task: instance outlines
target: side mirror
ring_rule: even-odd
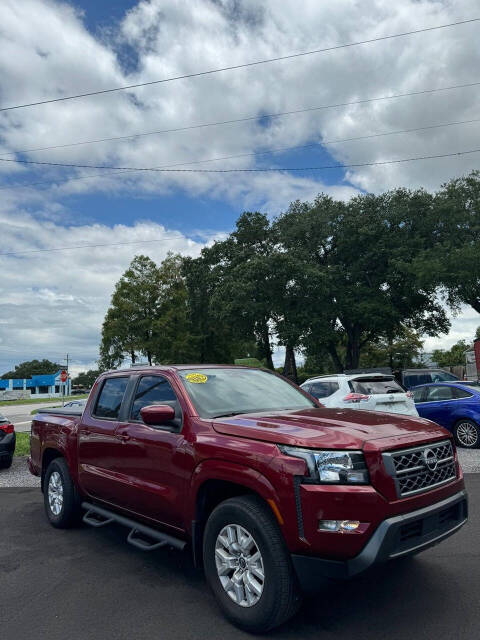
[[[168,405],[151,405],[142,408],[140,412],[142,419],[145,424],[154,426],[161,425],[173,420],[175,416],[175,412],[174,408]]]

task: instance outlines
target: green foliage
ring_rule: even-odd
[[[79,373],[77,377],[72,380],[72,384],[88,388],[91,388],[100,374],[101,372],[98,370],[87,370],[89,371]]]
[[[451,367],[459,365],[465,365],[465,353],[473,347],[464,340],[460,340],[452,346],[450,350],[444,350],[440,349],[432,351],[432,360],[437,363],[439,367]]]
[[[102,329],[102,340],[100,350],[100,368],[108,369],[118,367],[126,358],[130,358],[133,365],[136,361],[139,353],[147,358],[151,365],[154,345],[153,322],[157,315],[159,301],[160,279],[159,271],[155,263],[149,257],[140,255],[135,257],[127,270],[116,285],[112,298],[111,305],[107,312]]]
[[[423,191],[396,190],[379,196],[371,195],[359,196],[347,203],[337,202],[322,194],[312,204],[296,202],[276,222],[279,242],[284,251],[292,257],[297,267],[292,273],[298,293],[295,297],[300,313],[295,313],[297,329],[308,354],[329,352],[335,370],[358,367],[361,351],[369,342],[383,335],[394,337],[400,325],[432,335],[446,331],[449,325],[444,309],[436,298],[436,284],[420,281],[411,267],[412,259],[429,246],[429,225],[434,214],[432,196]]]
[[[363,351],[361,355],[359,364],[362,368],[385,367],[389,367],[393,370],[404,368],[410,368],[417,365],[422,356],[423,342],[420,337],[415,331],[405,327],[401,327],[396,337],[392,339],[382,336],[368,344]]]
[[[262,362],[256,358],[251,357],[249,358],[239,358],[234,360],[234,364],[237,365],[252,367],[262,367],[264,366]]]
[[[455,308],[462,304],[468,304],[480,314],[480,171],[473,171],[467,176],[449,181],[436,196],[436,220],[432,230],[432,235],[435,239],[435,244],[428,257],[439,282],[445,288],[450,305]]]
[[[11,379],[9,378],[20,379],[31,378],[32,375],[45,374],[51,374],[56,373],[64,367],[60,364],[45,359],[41,360],[37,360],[27,361],[15,366],[15,370],[7,372],[0,377],[3,379]]]
[[[14,454],[16,456],[26,456],[30,454],[30,434],[21,432],[16,434],[16,446]]]

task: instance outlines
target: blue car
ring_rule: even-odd
[[[480,387],[471,386],[461,382],[439,382],[417,386],[411,389],[419,416],[433,421],[452,432],[458,445],[462,447],[473,448],[480,446]]]

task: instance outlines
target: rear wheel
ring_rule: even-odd
[[[281,533],[272,513],[262,500],[254,496],[242,496],[227,500],[219,505],[211,514],[206,526],[204,538],[204,562],[206,578],[224,613],[234,624],[250,632],[265,632],[290,618],[300,606],[301,599],[291,561]]]
[[[454,433],[457,445],[467,448],[477,448],[480,444],[480,430],[478,425],[473,421],[466,419],[461,419],[455,426]]]
[[[61,458],[56,458],[49,465],[46,472],[44,482],[44,504],[47,517],[51,524],[57,528],[67,528],[72,526],[78,522],[81,513],[80,502],[65,459]]]

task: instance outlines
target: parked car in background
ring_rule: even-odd
[[[410,389],[418,385],[440,382],[459,381],[459,378],[453,374],[440,368],[426,368],[424,369],[404,369],[399,371],[396,376],[399,383],[406,389]]]
[[[333,408],[333,407],[388,412],[418,416],[414,401],[411,393],[405,391],[398,383],[393,376],[380,373],[365,373],[363,374],[337,374],[312,378],[302,384],[301,388],[315,397],[326,407]]]
[[[443,382],[418,386],[412,390],[417,410],[420,416],[431,420],[452,432],[458,445],[467,448],[474,448],[480,446],[480,389],[460,382],[450,383]]]
[[[74,409],[80,408],[84,408],[86,404],[87,399],[80,399],[76,400],[72,400],[64,404],[64,408],[76,408]]]
[[[16,444],[16,437],[14,425],[5,417],[0,414],[0,468],[8,468],[11,466]]]

